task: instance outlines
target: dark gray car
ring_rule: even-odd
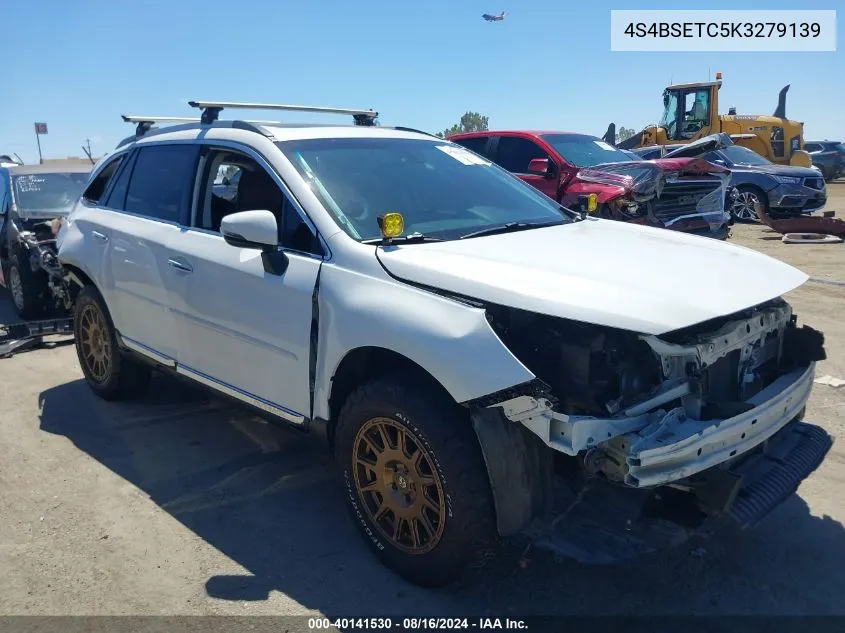
[[[22,318],[34,318],[52,307],[48,268],[58,264],[54,261],[55,240],[53,220],[67,215],[87,182],[91,166],[75,164],[61,165],[0,165],[0,270],[4,284],[10,291],[16,311]]]
[[[804,146],[805,150],[809,153],[814,165],[822,171],[826,180],[834,180],[845,173],[845,144],[838,141],[807,141]]]
[[[714,134],[682,146],[666,153],[663,158],[680,157],[700,157],[710,162],[727,167],[731,172],[731,187],[735,189],[737,195],[733,197],[730,210],[735,219],[749,221],[757,218],[754,208],[758,201],[763,203],[767,212],[773,217],[787,217],[811,213],[822,208],[827,200],[827,190],[824,178],[818,169],[774,164],[752,150],[735,144],[727,134]]]

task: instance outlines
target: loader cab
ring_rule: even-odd
[[[670,141],[690,141],[719,131],[717,93],[721,82],[700,84],[690,84],[666,87],[663,94],[664,110],[660,120],[659,126],[665,130],[666,137]]]

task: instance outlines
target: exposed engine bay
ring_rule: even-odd
[[[27,257],[31,270],[36,273],[42,270],[46,289],[44,300],[50,307],[67,310],[71,309],[72,299],[66,278],[66,274],[58,260],[57,255],[56,237],[63,221],[60,218],[45,220],[25,220],[23,226],[18,227],[17,235],[19,252]]]
[[[730,214],[724,211],[730,174],[703,161],[698,160],[670,169],[670,165],[658,166],[660,162],[622,163],[597,166],[579,171],[576,180],[621,188],[625,194],[609,200],[605,208],[608,218],[687,232],[707,234],[722,239],[726,237]]]
[[[585,466],[595,474],[636,487],[668,483],[710,466],[707,455],[717,447],[697,446],[706,436],[705,430],[754,410],[760,395],[791,376],[809,391],[814,361],[825,359],[822,334],[806,326],[798,328],[791,307],[781,298],[743,312],[657,337],[557,319],[509,308],[488,308],[489,322],[512,352],[548,387],[544,397],[523,396],[502,404],[509,419],[519,419],[551,448],[573,456],[586,451]],[[658,445],[696,439],[693,456],[657,459],[650,469],[645,454]],[[756,420],[754,430],[740,435],[764,439]]]
[[[823,334],[805,325],[800,328],[789,304],[777,298],[747,310],[658,336],[644,335],[496,306],[487,306],[488,321],[506,346],[537,376],[537,380],[500,395],[497,403],[481,402],[473,417],[496,497],[500,534],[515,534],[536,518],[557,494],[550,474],[564,461],[570,476],[605,487],[629,490],[615,510],[608,505],[615,494],[597,493],[591,507],[581,505],[592,518],[570,515],[564,537],[552,538],[556,551],[586,561],[608,556],[607,538],[624,550],[654,549],[647,530],[632,534],[629,516],[639,521],[656,502],[674,512],[686,505],[699,518],[731,511],[740,523],[753,524],[788,495],[825,455],[832,441],[822,429],[800,422],[813,385],[815,362],[825,358]],[[602,532],[603,543],[592,543],[599,527],[620,518],[617,533]],[[546,526],[560,529],[557,518]],[[764,480],[747,490],[755,478]],[[596,524],[596,513],[606,516]]]

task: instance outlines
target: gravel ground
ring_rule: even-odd
[[[728,531],[706,541],[613,567],[587,567],[537,554],[524,561],[514,551],[448,590],[426,591],[408,585],[381,567],[372,557],[348,520],[329,456],[318,442],[294,431],[272,427],[171,380],[161,378],[147,401],[130,405],[98,401],[85,386],[72,346],[23,353],[0,364],[0,614],[168,614],[329,614],[333,615],[560,614],[845,614],[845,530],[845,457],[840,440],[817,472],[755,531]],[[788,296],[802,320],[826,333],[829,359],[819,365],[819,375],[845,376],[845,287],[812,281]],[[801,268],[815,279],[845,282],[845,245],[784,245],[762,226],[737,225],[732,241],[771,254]],[[842,439],[845,389],[816,385],[806,417]],[[831,183],[831,207],[845,211],[845,182]],[[4,297],[0,322],[8,322],[11,312]]]

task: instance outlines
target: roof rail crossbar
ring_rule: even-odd
[[[326,114],[344,114],[353,116],[356,125],[372,126],[379,113],[373,110],[336,108],[332,107],[275,104],[230,102],[189,101],[188,104],[192,107],[202,109],[202,123],[211,123],[217,119],[221,110],[226,108],[237,109],[278,110],[321,113]]]
[[[188,117],[161,117],[145,116],[121,115],[124,122],[136,123],[136,136],[142,136],[151,129],[154,124],[159,122],[184,123],[200,122],[200,118]]]

